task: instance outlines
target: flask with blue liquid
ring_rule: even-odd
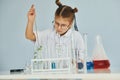
[[[93,70],[93,65],[94,67],[93,62],[90,58],[89,59],[88,57],[86,62],[87,68],[87,70]]]

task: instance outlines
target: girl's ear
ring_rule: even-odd
[[[73,21],[71,21],[69,25],[70,27],[71,28],[73,24]]]

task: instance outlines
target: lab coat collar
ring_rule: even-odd
[[[72,32],[72,28],[71,28],[62,36],[61,36],[57,33],[55,34],[59,37],[67,37],[71,36]]]

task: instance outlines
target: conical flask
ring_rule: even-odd
[[[93,50],[93,57],[92,55],[93,59],[94,69],[98,69],[109,68],[110,64],[109,60],[104,49],[102,41],[102,37],[99,35],[97,35],[96,38],[95,48]]]

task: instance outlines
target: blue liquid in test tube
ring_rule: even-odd
[[[51,65],[53,70],[54,68],[55,70],[56,66],[55,61],[54,63],[53,61]]]

